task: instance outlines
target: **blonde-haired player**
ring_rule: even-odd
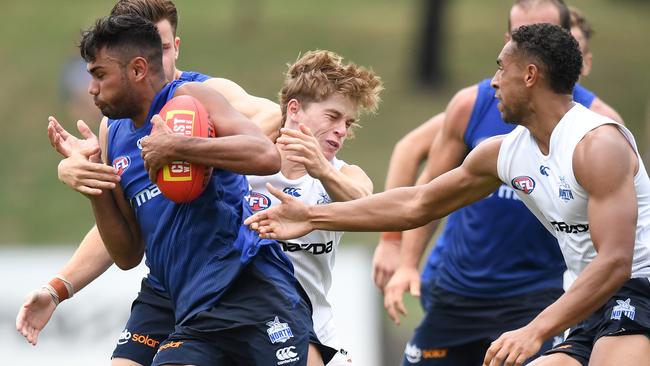
[[[336,155],[350,135],[359,115],[363,112],[376,110],[379,102],[379,93],[382,88],[380,79],[371,71],[350,63],[344,63],[341,57],[335,53],[320,50],[306,53],[289,67],[283,87],[280,93],[280,102],[284,120],[284,127],[277,142],[282,158],[281,172],[271,176],[248,176],[252,189],[250,199],[251,209],[259,212],[280,202],[265,188],[269,183],[307,204],[327,204],[333,201],[346,201],[364,197],[372,193],[372,182],[360,168],[337,159]],[[331,284],[336,251],[343,232],[316,231],[292,240],[279,241],[283,249],[293,262],[296,276],[308,295],[313,307],[314,330],[319,340],[325,347],[321,348],[323,359],[330,365],[348,365],[351,361],[335,332],[332,309],[327,297]]]

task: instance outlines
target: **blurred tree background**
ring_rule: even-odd
[[[235,80],[251,93],[275,100],[287,64],[295,60],[301,52],[314,49],[332,50],[357,63],[370,66],[384,79],[386,88],[378,114],[364,118],[356,140],[350,141],[340,154],[343,159],[362,166],[375,182],[375,191],[382,191],[389,157],[394,143],[407,132],[443,108],[457,90],[494,74],[496,57],[502,47],[510,1],[449,0],[444,8],[444,85],[432,91],[420,88],[414,79],[423,0],[332,0],[324,1],[302,0],[176,0],[180,15],[181,56],[178,65],[182,70],[194,70]],[[2,126],[2,153],[0,157],[0,244],[19,244],[76,243],[94,222],[86,199],[57,181],[56,168],[59,158],[49,145],[46,134],[47,115],[56,115],[70,131],[75,130],[76,117],[67,112],[60,95],[59,82],[64,63],[78,53],[76,46],[81,31],[110,11],[114,1],[3,1],[2,6],[4,19],[0,26],[0,67],[3,71],[3,86],[0,90],[0,110],[4,119]],[[577,0],[568,2],[582,9],[597,32],[590,45],[594,55],[594,70],[583,83],[618,110],[636,136],[642,151],[646,146],[645,130],[650,98],[650,53],[646,39],[650,31],[650,4],[646,1]],[[349,234],[345,241],[375,244],[376,234]],[[96,129],[98,121],[87,121]]]

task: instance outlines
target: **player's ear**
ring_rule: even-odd
[[[539,77],[539,71],[538,67],[534,64],[528,64],[526,68],[524,77],[524,81],[527,87],[528,86],[532,86],[536,81]]]
[[[293,117],[301,108],[301,104],[297,99],[293,98],[287,104],[287,114]]]
[[[129,64],[128,68],[129,74],[133,76],[134,80],[137,81],[142,80],[145,76],[148,70],[148,63],[145,58],[141,57],[134,57]]]
[[[179,49],[181,41],[180,37],[175,37],[174,41],[175,55],[175,59],[177,60],[179,55],[180,49]]]

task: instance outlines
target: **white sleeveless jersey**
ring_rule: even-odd
[[[498,175],[502,181],[513,187],[525,204],[557,239],[568,268],[568,280],[571,284],[597,254],[590,236],[587,211],[588,197],[586,190],[578,183],[574,175],[572,163],[575,147],[589,131],[604,124],[615,124],[634,148],[639,158],[639,169],[634,179],[638,202],[638,218],[632,268],[632,278],[643,277],[650,277],[650,182],[632,134],[623,126],[576,103],[564,116],[553,131],[550,140],[549,154],[544,156],[529,131],[521,125],[504,137],[498,157]]]
[[[322,343],[337,350],[342,349],[335,334],[332,309],[327,297],[332,281],[332,272],[335,261],[335,252],[343,232],[320,231],[314,231],[304,236],[296,239],[279,241],[283,250],[292,260],[295,270],[295,275],[308,295],[313,307],[313,323],[316,334]],[[251,189],[249,203],[254,213],[280,203],[276,197],[269,193],[265,186],[266,182],[309,205],[326,204],[332,202],[321,182],[307,174],[295,180],[288,179],[280,172],[271,176],[247,176]],[[336,169],[340,170],[346,163],[335,158],[331,162]]]

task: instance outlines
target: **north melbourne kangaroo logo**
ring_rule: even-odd
[[[268,327],[267,331],[269,338],[272,343],[284,343],[289,339],[293,337],[293,333],[287,322],[282,324],[277,316],[273,320],[266,323]]]
[[[611,319],[620,320],[623,315],[634,321],[635,315],[635,307],[631,305],[631,299],[629,298],[624,301],[620,300],[616,300],[617,304],[612,310]]]

